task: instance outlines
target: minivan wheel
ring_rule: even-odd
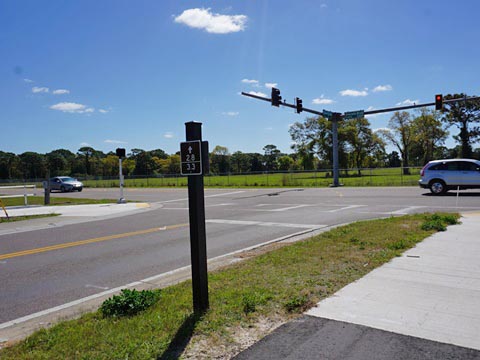
[[[62,193],[66,191],[64,186],[62,186],[61,185],[60,190]]]
[[[447,188],[445,183],[441,180],[434,180],[430,182],[429,187],[430,190],[432,194],[437,195],[442,195],[446,193],[447,192]]]

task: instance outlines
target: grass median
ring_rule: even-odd
[[[360,278],[375,268],[387,262],[447,225],[457,223],[459,214],[419,214],[406,216],[359,222],[337,228],[306,240],[290,244],[279,243],[240,256],[246,260],[209,274],[210,309],[202,316],[192,315],[191,283],[187,281],[161,290],[158,302],[150,308],[135,316],[104,318],[100,312],[85,315],[77,320],[63,322],[49,329],[41,330],[21,342],[0,351],[0,359],[178,359],[181,353],[184,358],[229,358],[245,347],[245,337],[255,340],[265,335],[272,327],[295,317],[322,299],[331,295],[346,285]]]
[[[118,200],[110,199],[99,199],[77,198],[60,197],[56,197],[50,196],[50,206],[71,205],[75,205],[98,204],[103,204],[116,203]],[[24,201],[23,197],[21,198],[8,198],[2,199],[3,204],[7,207],[16,206],[24,206]],[[28,205],[44,205],[44,196],[32,196],[28,198]]]

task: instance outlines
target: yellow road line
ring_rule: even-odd
[[[94,243],[117,239],[133,236],[142,235],[162,231],[175,229],[183,227],[188,226],[188,224],[179,224],[175,225],[172,225],[159,228],[159,227],[148,229],[125,233],[83,240],[55,245],[21,251],[12,253],[2,254],[0,256],[0,260],[29,255],[45,252],[62,249],[84,245]]]

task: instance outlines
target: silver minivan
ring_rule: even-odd
[[[429,188],[434,195],[440,195],[445,194],[448,190],[457,189],[464,190],[462,189],[480,188],[480,161],[473,159],[446,159],[430,161],[422,169],[420,175],[419,186],[422,188]]]

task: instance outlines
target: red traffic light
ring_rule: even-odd
[[[435,110],[442,110],[443,108],[443,95],[441,94],[437,94],[435,97]]]

